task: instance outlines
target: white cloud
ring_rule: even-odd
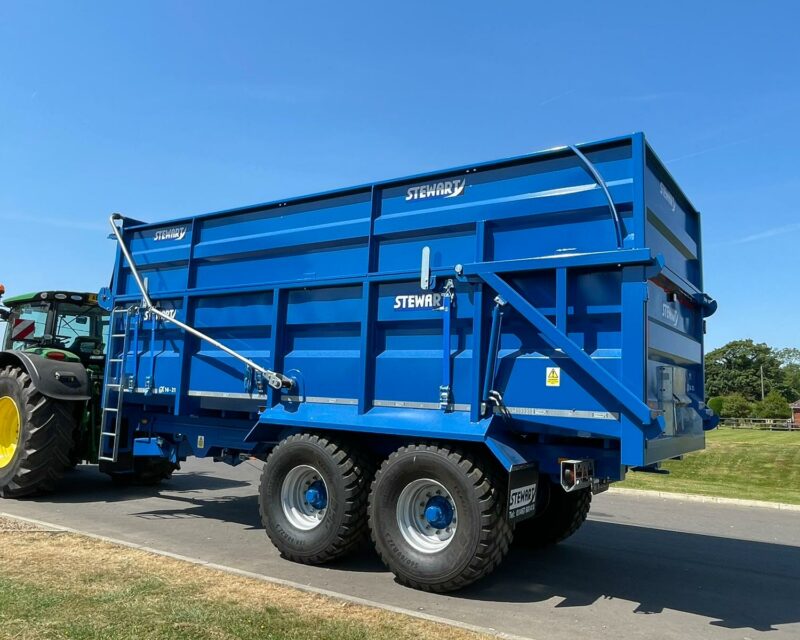
[[[777,236],[800,231],[800,223],[793,223],[785,225],[770,228],[763,231],[736,239],[722,244],[731,245],[737,245],[755,242]]]

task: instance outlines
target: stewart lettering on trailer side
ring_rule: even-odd
[[[171,319],[177,318],[177,309],[173,308],[174,309],[164,309],[160,310],[164,315]],[[142,317],[145,322],[158,317],[149,309],[145,309]],[[160,323],[161,322],[165,321],[159,318],[159,319]]]
[[[422,294],[396,295],[394,302],[393,309],[440,309],[442,305],[442,293],[426,293]]]
[[[662,316],[672,327],[677,327],[678,323],[680,319],[680,314],[678,310],[675,306],[676,303],[671,303],[666,301],[662,303]]]
[[[663,183],[660,183],[660,192],[663,197],[667,202],[673,212],[676,210],[676,201],[674,197],[670,192],[668,188]]]
[[[466,184],[466,178],[453,178],[455,179],[421,185],[408,188],[405,200],[408,201],[424,199],[435,197],[454,198],[463,194]]]
[[[186,236],[187,230],[187,226],[180,226],[156,231],[154,235],[154,241],[177,240],[181,240]]]

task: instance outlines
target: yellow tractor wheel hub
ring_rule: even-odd
[[[0,469],[9,465],[13,459],[19,445],[21,424],[19,408],[14,400],[8,396],[0,397]]]

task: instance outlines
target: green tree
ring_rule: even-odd
[[[751,417],[753,413],[753,404],[746,399],[742,394],[736,393],[721,398],[722,404],[720,416],[727,418],[742,418]]]
[[[781,419],[791,417],[791,410],[789,404],[780,392],[774,390],[765,396],[764,400],[757,403],[754,408],[755,417],[764,418]]]
[[[763,368],[765,392],[775,389],[786,393],[781,366],[782,362],[768,345],[763,343],[756,343],[750,339],[733,341],[708,353],[705,358],[706,378],[706,396],[729,396],[737,393],[752,401],[761,400],[761,373]]]
[[[790,393],[784,394],[788,400],[793,402],[800,399],[800,364],[791,363],[783,365],[784,384]]]
[[[776,354],[783,364],[782,368],[785,390],[783,394],[791,403],[800,399],[800,349],[794,348],[786,348],[776,351]]]

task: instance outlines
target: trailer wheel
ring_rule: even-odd
[[[395,452],[383,463],[373,483],[369,503],[369,520],[373,541],[382,560],[401,584],[426,591],[445,592],[459,589],[485,576],[498,566],[508,550],[513,534],[506,515],[504,485],[492,465],[469,454],[442,446],[418,444],[404,447]]]
[[[69,464],[69,453],[72,446],[72,436],[75,425],[73,407],[68,403],[56,401],[39,393],[27,372],[20,368],[8,366],[0,370],[0,497],[6,498],[23,496],[54,489]]]
[[[534,548],[541,548],[561,542],[572,535],[580,528],[587,518],[591,506],[592,492],[586,489],[568,493],[558,484],[547,482],[540,485],[546,490],[546,494],[542,496],[542,505],[537,515],[518,524],[515,529],[515,540],[519,545]]]
[[[322,564],[344,556],[351,551],[366,537],[366,499],[372,474],[372,464],[356,448],[335,438],[310,434],[298,434],[286,438],[272,450],[263,469],[260,486],[259,501],[261,517],[268,536],[285,559],[308,564]]]

